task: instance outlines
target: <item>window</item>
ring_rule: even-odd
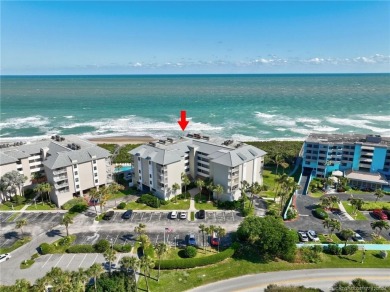
[[[72,166],[76,169],[78,168],[77,164],[76,163],[75,165]]]
[[[79,178],[76,178],[75,181],[78,182],[79,182]]]
[[[138,161],[142,160],[140,159],[142,158],[138,157]]]
[[[139,170],[139,174],[141,174],[141,170]]]
[[[96,173],[93,175],[96,177],[99,175]]]
[[[149,165],[151,165],[151,161],[149,161]]]
[[[95,183],[98,183],[98,179],[95,179]]]
[[[75,171],[74,174],[77,175],[78,175],[78,171]]]
[[[154,184],[152,182],[152,181],[150,181],[150,185]]]
[[[93,160],[93,164],[96,164],[96,160]]]
[[[97,167],[95,165],[93,169],[96,170],[97,170]]]
[[[80,188],[79,187],[79,185],[76,185],[76,189]]]
[[[152,175],[150,173],[149,177],[152,178]]]

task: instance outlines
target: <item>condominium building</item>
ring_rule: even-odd
[[[250,184],[256,182],[262,184],[262,172],[265,152],[253,146],[231,140],[224,140],[216,138],[212,138],[198,134],[188,134],[187,136],[176,139],[169,138],[146,144],[133,149],[130,154],[134,155],[134,180],[137,184],[140,190],[152,192],[161,199],[169,199],[175,195],[172,190],[172,186],[176,183],[181,187],[182,181],[181,177],[182,173],[187,174],[193,180],[199,178],[204,179],[209,178],[213,181],[214,185],[221,185],[225,192],[218,198],[222,200],[237,200],[241,196],[239,189],[243,180],[245,180]]]
[[[106,150],[92,143],[74,136],[61,136],[55,135],[50,139],[25,143],[3,144],[0,150],[0,177],[6,173],[14,170],[26,176],[27,180],[24,185],[26,187],[31,187],[35,177],[45,176],[48,182],[52,185],[51,198],[56,205],[60,206],[75,196],[82,196],[84,192],[92,188],[107,184],[112,181],[111,162],[110,153]],[[5,199],[6,194],[1,194],[1,200]]]
[[[351,185],[362,188],[373,189],[385,187],[389,185],[390,173],[390,137],[382,137],[378,135],[346,134],[311,134],[306,140],[304,144],[303,159],[303,172],[310,173],[316,177],[326,177],[334,171],[341,171],[349,180]]]

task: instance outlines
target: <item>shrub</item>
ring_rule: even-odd
[[[118,244],[114,244],[113,249],[118,252],[130,252],[132,247],[131,244],[126,244],[122,245]]]
[[[11,202],[15,203],[13,204],[16,205],[21,205],[25,203],[26,199],[25,197],[18,195],[14,195],[16,196],[11,197]]]
[[[297,210],[294,208],[292,208],[290,207],[287,212],[287,218],[285,219],[290,220],[296,218],[298,214]]]
[[[382,259],[386,259],[388,254],[387,255],[387,251],[383,250],[381,252],[380,250],[379,257]]]
[[[323,249],[322,245],[315,245],[310,248],[316,253],[320,253],[324,250]]]
[[[334,244],[331,244],[325,249],[327,253],[334,255],[340,255],[342,251],[340,247],[338,245]]]
[[[61,209],[65,210],[69,210],[74,206],[78,204],[85,204],[86,206],[86,203],[84,199],[82,198],[76,198],[72,199],[67,202],[61,206]]]
[[[194,258],[197,254],[197,249],[195,247],[191,246],[187,246],[184,251],[184,254],[186,258]]]
[[[241,204],[240,201],[218,201],[217,206],[219,207],[217,208],[228,210],[234,210],[239,209]]]
[[[69,236],[66,236],[59,240],[58,244],[62,246],[65,246],[70,244],[72,240],[71,239]]]
[[[308,247],[302,247],[300,250],[301,255],[305,262],[312,263],[317,263],[321,261],[321,254],[317,252],[312,248]]]
[[[145,194],[138,198],[136,202],[139,203],[145,204],[149,206],[154,208],[158,208],[160,205],[164,205],[168,203],[164,201],[159,199],[156,197],[150,194]]]
[[[122,203],[118,204],[117,208],[120,209],[125,209],[126,207],[126,203],[124,202],[120,202]]]
[[[39,257],[39,254],[38,253],[34,253],[31,257],[32,260],[34,260]]]
[[[320,219],[324,219],[328,218],[328,214],[325,211],[325,210],[319,207],[313,210],[314,217],[315,216]]]
[[[356,245],[347,245],[342,248],[342,254],[345,255],[352,255],[356,253],[357,250],[358,252],[358,246]]]
[[[254,207],[246,206],[245,208],[241,208],[241,213],[243,217],[246,217],[254,214]]]
[[[278,212],[276,210],[270,209],[272,210],[267,210],[266,215],[273,216],[278,216]]]
[[[51,245],[47,243],[43,243],[38,247],[40,247],[40,251],[42,255],[53,253],[54,249],[55,248]]]
[[[154,251],[154,246],[151,244],[147,245],[147,246],[144,251],[144,254],[152,258],[155,256]]]
[[[69,213],[81,213],[87,210],[88,208],[88,204],[87,206],[86,202],[82,202],[84,203],[77,204],[73,206],[69,209]]]
[[[98,241],[94,246],[95,251],[99,253],[104,253],[110,246],[110,245],[109,241],[105,239],[102,239]]]
[[[74,245],[70,247],[65,251],[68,253],[94,253],[95,251],[94,247],[92,245],[86,244],[81,244],[77,245]]]
[[[377,209],[390,210],[390,202],[365,202],[361,208],[360,210],[364,211],[373,210]]]
[[[219,253],[207,257],[195,258],[180,259],[168,260],[162,260],[160,261],[161,267],[161,269],[185,269],[197,267],[204,266],[217,263],[218,262],[222,261],[234,255],[234,249],[230,248],[229,248]],[[158,263],[156,263],[155,268],[158,268]]]

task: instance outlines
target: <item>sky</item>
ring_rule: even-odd
[[[178,1],[174,2],[152,1],[1,1],[1,75],[60,74],[185,74],[220,73],[224,74],[245,73],[353,73],[390,72],[390,1],[251,1],[247,2],[221,1],[205,2]]]

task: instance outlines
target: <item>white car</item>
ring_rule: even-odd
[[[172,219],[176,219],[178,214],[177,211],[172,211],[170,215],[171,220]]]
[[[187,217],[187,212],[180,212],[180,219],[186,219]]]
[[[299,238],[301,242],[308,242],[309,240],[307,236],[306,232],[302,231],[298,231]]]
[[[1,254],[0,257],[0,263],[8,260],[11,258],[11,255],[7,253],[8,254]]]
[[[307,235],[308,236],[310,240],[317,242],[320,241],[315,231],[313,230],[308,230]]]
[[[354,241],[360,242],[364,242],[364,239],[362,237],[359,233],[355,233],[352,238]]]

